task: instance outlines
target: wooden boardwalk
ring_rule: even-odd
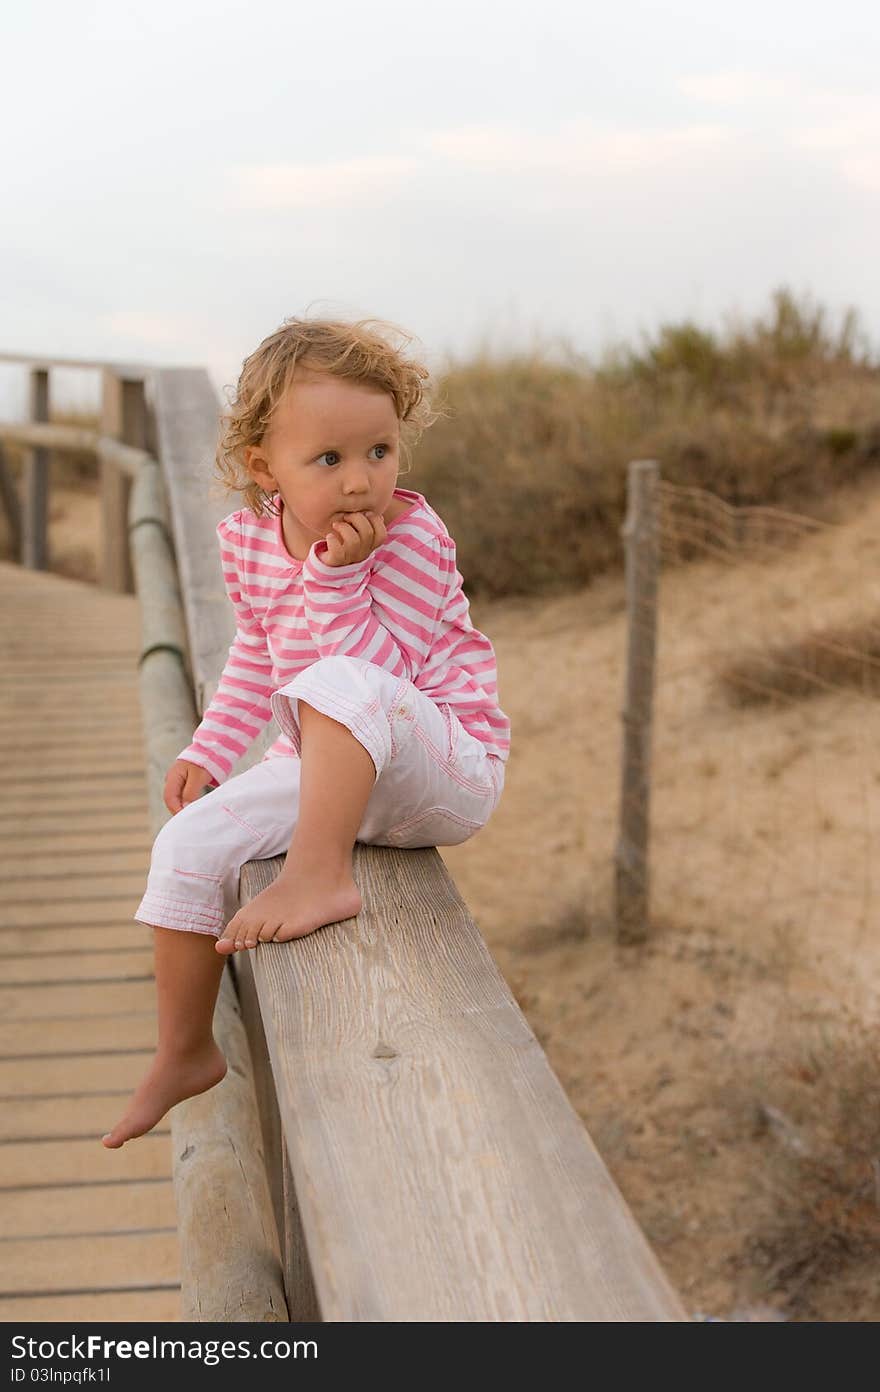
[[[155,1022],[151,932],[131,919],[144,886],[152,837],[149,824],[137,676],[140,623],[138,601],[77,582],[0,563],[0,1067],[0,1320],[179,1320],[179,1262],[168,1125],[112,1153],[99,1143],[153,1053]]]

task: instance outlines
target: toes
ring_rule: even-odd
[[[280,926],[279,924],[265,924],[261,927],[257,941],[264,942],[273,940]]]

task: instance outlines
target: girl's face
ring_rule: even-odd
[[[347,512],[388,512],[398,476],[400,429],[393,398],[385,391],[325,374],[297,374],[286,395],[279,404],[260,445],[247,447],[244,461],[251,474],[265,491],[279,491],[284,503],[282,523],[286,545],[292,556],[304,561],[312,545],[326,536],[333,522]]]

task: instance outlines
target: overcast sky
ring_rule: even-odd
[[[875,345],[880,343],[880,26],[876,0],[690,0],[586,4],[581,0],[446,0],[433,6],[408,0],[341,0],[325,5],[284,0],[153,0],[133,6],[122,0],[12,0],[0,17],[3,216],[0,220],[1,350],[208,366],[217,385],[235,380],[243,358],[288,315],[307,312],[388,317],[414,333],[435,366],[484,342],[499,349],[561,338],[589,355],[669,319],[692,317],[712,327],[729,311],[757,312],[781,282],[811,293],[835,312],[857,305]]]

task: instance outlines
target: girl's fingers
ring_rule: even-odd
[[[326,535],[325,539],[333,564],[351,564],[366,559],[387,534],[380,514],[351,513],[331,522],[331,532]]]
[[[362,513],[345,514],[346,524],[352,527],[360,539],[365,540],[372,540],[372,524],[368,516]]]
[[[370,553],[384,538],[386,534],[384,523],[381,514],[369,512],[370,513],[360,513],[346,514],[346,518],[351,520],[349,524],[353,526],[357,532],[359,537],[367,548],[366,554]]]

